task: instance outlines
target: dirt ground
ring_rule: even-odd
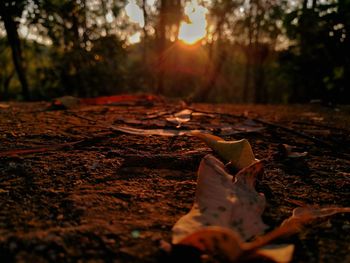
[[[184,136],[169,137],[132,135],[113,130],[111,126],[126,125],[139,128],[177,128],[165,120],[166,113],[181,109],[182,104],[175,101],[140,104],[99,105],[82,105],[67,109],[48,109],[48,103],[9,103],[10,107],[0,109],[0,262],[147,262],[170,261],[172,256],[164,257],[159,244],[171,241],[171,228],[178,219],[189,211],[193,202],[196,185],[196,171],[202,157],[211,151],[206,145],[194,137]],[[295,207],[311,204],[316,205],[350,206],[350,107],[330,108],[318,105],[275,106],[243,105],[216,105],[194,104],[193,109],[227,114],[198,114],[189,122],[183,124],[181,129],[203,129],[212,131],[220,136],[229,130],[232,135],[222,136],[226,139],[249,139],[257,158],[266,160],[264,176],[258,181],[257,190],[266,194],[267,206],[263,216],[264,222],[273,229],[289,216]],[[293,262],[350,262],[350,214],[338,214],[327,219],[315,222],[307,226],[297,235],[282,240],[296,245]],[[296,146],[296,151],[308,153],[306,157],[290,158],[286,155],[282,144]],[[234,132],[226,128],[237,127],[247,122],[262,129],[252,132],[240,131]]]

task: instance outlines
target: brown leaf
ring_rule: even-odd
[[[261,171],[263,167],[261,162],[255,162],[250,166],[242,170],[235,176],[233,176],[226,172],[224,164],[212,155],[208,155],[203,158],[198,171],[198,178],[195,202],[190,212],[179,220],[173,227],[173,243],[179,243],[183,238],[196,231],[208,226],[218,226],[230,229],[238,233],[240,237],[246,240],[258,234],[260,234],[265,230],[266,226],[261,219],[261,215],[265,207],[265,196],[256,192],[254,187],[256,175]]]

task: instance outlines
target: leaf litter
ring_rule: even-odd
[[[174,114],[172,115],[174,116],[167,117],[166,120],[177,125],[176,128],[180,128],[182,124],[187,122],[191,120],[191,118],[193,111],[188,109],[183,109],[185,110],[181,110],[181,111]]]
[[[350,207],[315,207],[311,206],[299,207],[293,210],[293,214],[278,227],[267,234],[263,234],[267,227],[261,217],[265,209],[266,201],[263,193],[258,193],[255,189],[255,183],[257,176],[263,172],[263,163],[255,158],[248,140],[232,141],[225,141],[219,137],[208,134],[196,133],[194,135],[201,139],[225,161],[235,166],[238,172],[234,175],[229,174],[224,164],[214,156],[209,154],[202,159],[198,171],[197,186],[194,203],[189,213],[179,219],[173,227],[172,244],[195,247],[203,253],[209,255],[215,260],[235,262],[261,256],[266,257],[275,262],[291,262],[294,250],[294,245],[290,244],[275,245],[271,244],[274,240],[299,232],[302,226],[315,220],[339,213],[350,212]]]
[[[193,138],[173,139],[152,136],[145,138],[110,132],[111,135],[102,137],[101,141],[79,144],[73,147],[65,147],[52,153],[22,158],[4,158],[0,161],[2,174],[1,188],[10,193],[2,193],[2,229],[7,235],[2,238],[1,250],[22,260],[35,257],[41,259],[64,254],[63,262],[73,257],[79,260],[89,260],[93,257],[104,259],[114,253],[123,262],[136,262],[153,261],[157,248],[155,236],[167,239],[169,235],[169,229],[174,223],[174,214],[189,208],[195,188],[193,173],[201,158],[210,151],[206,148],[199,150],[198,143]],[[156,107],[152,109],[136,107],[83,107],[73,111],[86,119],[99,120],[103,125],[77,119],[63,111],[51,112],[43,111],[44,104],[27,105],[22,103],[1,112],[3,138],[1,143],[3,150],[19,147],[28,148],[33,146],[33,138],[40,138],[40,144],[35,141],[34,146],[46,145],[78,140],[87,137],[96,137],[96,133],[106,131],[106,123],[115,124],[116,117],[140,119],[149,112],[163,111],[161,116],[150,116],[162,120],[165,128],[169,127],[164,118],[179,111],[180,107]],[[272,196],[260,185],[257,192],[264,192],[270,207],[264,213],[267,225],[274,225],[287,217],[287,211],[292,211],[292,206],[284,198],[297,201],[293,206],[302,206],[312,202],[323,204],[330,203],[347,205],[348,185],[336,187],[335,182],[348,182],[347,162],[327,150],[319,157],[319,144],[308,144],[302,151],[308,150],[311,154],[305,161],[312,171],[310,179],[303,175],[310,176],[298,168],[298,174],[289,171],[283,172],[280,168],[291,168],[291,162],[286,166],[281,162],[271,163],[265,168],[270,172],[261,179],[263,184],[269,186]],[[304,230],[298,242],[299,247],[294,260],[309,261],[320,259],[326,262],[336,261],[341,262],[347,258],[349,238],[344,234],[349,228],[348,222],[340,222],[344,217],[333,218],[337,223],[324,233],[320,228],[312,232]],[[306,141],[300,136],[279,128],[270,127],[258,135],[261,139],[250,136],[255,142],[256,155],[272,151],[277,144],[286,143],[304,146]],[[183,124],[183,129],[204,129],[213,130],[211,126],[223,126],[236,123],[237,119],[215,114],[220,118],[210,119],[210,117],[193,114],[191,121]],[[286,115],[282,122],[277,119],[284,113],[274,107],[271,119],[267,109],[247,105],[243,108],[249,108],[262,113],[267,119],[290,127],[291,122],[295,117],[295,113]],[[172,166],[182,152],[187,153],[188,149],[195,149],[199,151],[197,159],[180,160],[178,166]],[[36,234],[36,229],[45,229],[56,240],[53,246]],[[104,218],[96,223],[96,229],[107,229],[108,236],[88,230],[95,215]],[[52,232],[50,226],[58,226],[56,222],[45,218],[60,218],[64,214],[64,220],[59,219],[59,224],[75,225],[66,230],[62,227]],[[25,240],[12,229],[28,232],[26,221],[30,222],[31,240]],[[174,155],[166,156],[167,164],[161,159],[153,159],[142,163],[144,152],[155,158],[161,157],[171,151]],[[127,242],[133,229],[140,229],[142,234],[137,242]],[[90,166],[96,159],[100,160],[98,171],[84,171],[85,161]],[[100,196],[100,190],[95,193],[93,189],[106,189],[118,199]],[[83,239],[88,235],[94,240],[104,240],[93,248],[88,247],[91,241]],[[242,107],[232,106],[224,111],[240,114]],[[342,141],[344,151],[348,141],[332,131],[332,135]],[[14,137],[10,136],[10,131],[17,131],[26,135]],[[71,214],[80,206],[88,213]],[[149,128],[154,125],[140,122],[136,127]],[[164,163],[163,169],[149,167],[156,163]],[[91,198],[87,199],[86,191],[79,191],[85,187],[90,190]],[[36,206],[28,206],[28,202],[17,202],[24,197]],[[326,121],[336,116],[322,113]],[[24,181],[12,179],[24,176],[30,179]],[[141,215],[138,211],[146,209],[148,216]],[[74,199],[67,197],[67,190],[74,194]],[[340,124],[339,119],[335,126],[343,127],[346,120]],[[123,254],[126,248],[132,250],[127,256]],[[114,155],[109,156],[110,151],[122,151]],[[133,169],[134,162],[143,167]],[[148,204],[156,197],[160,202]],[[148,230],[149,238],[141,238]],[[44,246],[45,250],[37,250],[36,246]],[[131,151],[137,158],[127,156]],[[19,187],[30,190],[29,195]],[[76,128],[72,128],[70,121],[75,122]],[[81,231],[80,224],[88,227]],[[21,163],[29,164],[19,169]],[[128,198],[139,201],[130,203]],[[17,246],[16,251],[7,248]],[[28,208],[34,213],[27,215]],[[221,135],[219,129],[213,134]],[[66,199],[75,202],[66,204]],[[110,241],[114,241],[115,246],[110,246]],[[46,133],[47,128],[55,132]],[[195,121],[203,126],[195,126]],[[290,112],[291,108],[282,107]],[[50,191],[56,191],[54,197]],[[19,122],[23,127],[16,127]],[[129,194],[129,198],[121,194]],[[341,171],[347,175],[341,176]],[[3,215],[8,215],[8,221]],[[230,170],[230,174],[237,174]],[[106,158],[100,159],[105,154]],[[246,242],[252,242],[253,238]],[[51,118],[49,123],[47,117]]]

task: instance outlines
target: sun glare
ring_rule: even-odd
[[[197,0],[193,0],[187,3],[184,10],[185,15],[188,17],[189,22],[182,21],[180,25],[178,38],[185,43],[190,45],[194,44],[206,36],[206,29],[207,25],[206,14],[208,13],[208,9],[203,6],[198,4]]]

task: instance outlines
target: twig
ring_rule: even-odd
[[[293,121],[294,124],[299,124],[304,125],[317,127],[329,129],[341,131],[345,132],[350,133],[350,130],[349,130],[342,128],[335,127],[327,125],[321,124],[311,123],[299,121]]]
[[[194,112],[206,114],[219,115],[227,117],[232,117],[240,119],[250,119],[242,115],[238,115],[226,113],[217,112],[201,110],[191,107],[186,107],[189,109],[193,111]]]
[[[309,140],[313,142],[333,149],[334,148],[333,145],[332,145],[328,143],[323,140],[319,139],[304,133],[290,128],[288,127],[277,124],[263,120],[254,118],[250,120],[272,127],[277,128],[299,136]]]
[[[38,147],[27,149],[16,149],[1,151],[0,153],[0,157],[13,157],[13,156],[29,154],[46,152],[51,151],[57,150],[68,146],[72,146],[81,142],[85,140],[80,140],[78,141],[72,142],[59,144],[42,146],[43,147]]]
[[[98,123],[102,124],[103,123],[97,120],[93,120],[93,119],[81,116],[71,111],[65,111],[65,113],[67,113],[77,118],[85,120],[96,123]]]
[[[242,115],[238,115],[226,113],[213,112],[209,111],[204,111],[198,110],[193,108],[192,110],[196,112],[200,112],[208,114],[213,114],[230,117],[239,118],[243,119],[242,118],[254,121],[271,127],[278,128],[285,131],[289,132],[309,140],[315,143],[317,143],[332,149],[334,148],[332,145],[322,140],[309,135],[299,131],[297,131],[288,127],[277,124],[260,119],[256,118],[250,118],[246,116]]]
[[[142,117],[141,120],[151,120],[166,116],[167,115],[171,115],[179,111],[179,109],[178,108],[171,110],[167,111],[159,112],[155,114],[148,114],[148,116]]]
[[[58,150],[68,146],[73,146],[79,144],[86,144],[90,142],[94,142],[97,140],[102,139],[107,135],[113,135],[113,132],[106,132],[104,133],[99,134],[96,136],[90,137],[80,140],[72,142],[57,144],[51,145],[47,145],[36,147],[24,149],[14,149],[2,151],[0,153],[0,157],[11,157],[21,155],[32,154],[37,153],[41,153],[45,152]]]

